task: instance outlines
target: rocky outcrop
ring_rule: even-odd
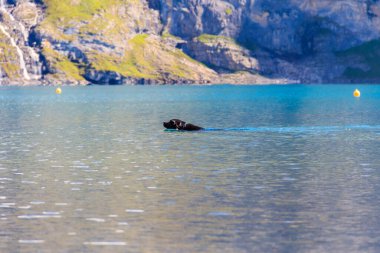
[[[310,83],[355,82],[362,79],[368,82],[380,82],[380,56],[378,52],[380,35],[380,2],[376,0],[347,0],[343,1],[329,0],[184,0],[137,0],[131,1],[113,0],[111,4],[106,1],[72,0],[0,0],[0,75],[2,84],[17,83],[34,83],[57,84],[63,83],[80,84],[95,83],[99,84],[204,83],[275,83],[299,82]]]
[[[195,38],[184,46],[184,50],[195,59],[220,72],[224,72],[228,71],[232,72],[239,71],[244,71],[256,73],[260,70],[258,61],[253,57],[251,55],[250,51],[240,46],[232,39],[228,37],[220,36],[207,35],[203,35]]]
[[[41,42],[42,52],[44,56],[46,73],[45,78],[62,80],[62,76],[66,74],[68,81],[76,83],[116,84],[187,83],[207,83],[214,79],[216,73],[191,58],[176,47],[177,39],[171,36],[162,36],[163,25],[160,21],[159,12],[149,7],[148,2],[144,1],[133,1],[126,3],[122,1],[115,1],[114,5],[110,6],[105,3],[100,10],[96,8],[82,9],[80,4],[72,6],[68,3],[64,3],[62,8],[73,8],[81,14],[76,21],[75,17],[66,21],[66,15],[71,15],[72,9],[62,13],[60,9],[58,14],[52,18],[47,17],[36,30],[37,37]],[[55,10],[55,5],[47,5],[48,13]],[[57,26],[59,29],[50,29]],[[92,15],[86,16],[89,12]]]
[[[35,4],[27,2],[22,2],[16,8],[3,0],[0,0],[0,7],[1,21],[0,25],[1,39],[2,42],[0,46],[2,50],[1,59],[2,74],[1,83],[15,83],[24,84],[32,82],[38,82],[41,78],[41,69],[42,65],[37,50],[33,46],[29,44],[29,32],[32,26],[37,24],[38,16],[38,12]]]
[[[261,65],[261,75],[299,80],[303,82],[326,82],[343,80],[347,81],[347,62],[335,56],[337,52],[341,52],[379,38],[380,4],[377,0],[349,0],[345,1],[325,0],[318,1],[310,0],[225,0],[221,1],[205,0],[171,1],[160,0],[162,12],[161,17],[167,25],[166,29],[176,36],[189,41],[203,34],[208,34],[231,37],[241,45],[250,50]],[[193,55],[197,54],[195,47],[193,52],[188,52]],[[351,56],[356,60],[363,57]],[[368,66],[363,60],[360,64]],[[220,57],[217,52],[214,57]]]

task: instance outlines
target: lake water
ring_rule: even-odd
[[[64,87],[61,95],[56,95],[52,87],[16,87],[0,88],[0,252],[284,252],[380,252],[380,86],[295,86],[183,86],[116,86]],[[177,118],[205,127],[207,131],[195,132],[164,131],[162,121]],[[356,87],[363,93],[359,100],[351,94]]]

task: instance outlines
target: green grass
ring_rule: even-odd
[[[232,15],[233,11],[231,8],[227,8],[225,11],[226,15],[228,15],[228,16]]]
[[[173,35],[168,32],[164,32],[162,35],[162,38],[166,39],[169,38],[177,40],[181,40],[182,39]]]
[[[8,78],[13,79],[21,78],[19,65],[13,63],[7,62],[0,64],[1,68],[3,69],[5,73]]]
[[[72,62],[65,56],[54,50],[48,46],[44,46],[43,50],[43,54],[51,66],[59,72],[63,73],[66,76],[77,81],[83,81],[84,79],[82,76],[83,72],[78,65],[77,65]]]
[[[94,51],[91,52],[87,55],[93,68],[100,71],[113,71],[129,77],[153,79],[160,79],[162,74],[165,73],[174,76],[185,78],[191,78],[194,73],[192,68],[188,66],[192,64],[196,66],[205,67],[187,55],[180,50],[167,47],[160,41],[150,37],[146,34],[139,34],[128,41],[130,49],[125,52],[124,56],[108,55]]]
[[[96,39],[116,47],[105,52],[96,50],[90,47],[81,48],[89,62],[89,66],[80,66],[72,62],[68,58],[49,48],[44,48],[43,53],[51,64],[59,71],[58,75],[65,73],[76,80],[82,80],[83,70],[87,67],[100,71],[110,71],[119,73],[126,77],[157,79],[175,76],[190,78],[196,75],[195,67],[205,68],[202,64],[192,59],[181,51],[165,44],[163,40],[167,38],[179,39],[168,33],[163,33],[161,38],[144,34],[139,34],[132,38],[134,31],[129,31],[133,27],[143,28],[147,19],[138,15],[128,14],[134,11],[143,11],[144,3],[140,0],[44,0],[46,8],[45,19],[38,29],[50,40],[49,36],[53,40],[73,42],[84,39],[92,40]]]
[[[19,57],[16,51],[16,49],[11,46],[10,45],[7,38],[1,32],[0,37],[0,65],[1,69],[5,72],[6,76],[11,79],[16,79],[21,78],[21,71],[19,65]]]
[[[191,76],[193,71],[186,66],[187,65],[181,64],[181,60],[185,60],[194,64],[198,64],[204,66],[204,65],[198,62],[183,52],[183,51],[176,49],[174,51],[170,51],[167,53],[171,56],[172,60],[169,64],[167,69],[169,69],[167,71],[173,75],[176,76],[183,78],[187,78]]]
[[[202,34],[196,38],[197,40],[203,43],[211,43],[223,40],[224,41],[231,42],[235,44],[236,44],[236,41],[233,39],[229,37],[217,35],[206,34]]]
[[[150,36],[147,34],[139,34],[137,35],[130,40],[129,43],[130,43],[134,46],[141,47],[145,45],[146,45],[146,39]]]
[[[345,70],[344,75],[349,78],[380,78],[380,40],[373,40],[363,44],[349,49],[341,52],[336,52],[337,57],[350,57],[354,56],[360,59],[369,66],[370,70],[366,71],[358,68],[354,68],[350,67]]]
[[[83,21],[90,20],[94,14],[99,13],[102,9],[106,9],[110,5],[115,4],[115,0],[110,0],[106,1],[102,0],[44,0],[47,7],[47,19],[52,22],[58,26],[64,26],[68,25],[71,21]]]
[[[71,77],[76,80],[79,81],[85,80],[84,79],[81,74],[83,74],[78,67],[73,63],[67,59],[64,59],[57,62],[57,68],[64,72],[67,76]]]
[[[92,65],[96,70],[117,72],[125,76],[129,76],[139,78],[155,78],[154,67],[145,59],[144,50],[146,44],[147,34],[138,34],[128,42],[133,49],[126,51],[124,57],[117,56],[113,55],[106,55],[93,51],[89,53],[89,58],[91,59]]]
[[[128,29],[125,23],[125,19],[128,18],[120,15],[119,10],[127,6],[141,4],[138,0],[55,0],[44,0],[46,7],[46,17],[42,23],[41,26],[44,31],[47,31],[57,39],[66,40],[70,41],[75,40],[76,37],[72,35],[64,34],[64,31],[69,28],[75,28],[81,36],[92,35],[94,34],[106,36],[121,35],[128,33]]]

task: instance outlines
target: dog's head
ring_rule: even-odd
[[[163,122],[163,126],[167,129],[182,129],[185,124],[186,124],[185,122],[177,119],[171,119],[171,120],[167,122]]]

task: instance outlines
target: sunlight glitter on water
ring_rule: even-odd
[[[24,244],[41,244],[46,242],[43,240],[18,240],[19,243]]]
[[[59,218],[63,217],[61,215],[53,214],[37,214],[33,215],[21,215],[17,217],[20,219],[42,219],[55,218]]]
[[[127,252],[294,252],[317,252],[322,248],[332,252],[358,252],[362,249],[378,253],[380,243],[378,182],[380,182],[379,100],[373,91],[373,99],[352,102],[351,97],[335,96],[352,88],[293,87],[276,88],[268,87],[236,88],[216,87],[203,88],[197,87],[116,87],[105,90],[99,87],[67,88],[65,96],[51,98],[49,88],[35,88],[20,96],[23,89],[0,90],[6,93],[5,100],[0,100],[0,222],[4,236],[0,236],[0,252]],[[162,120],[176,116],[215,130],[192,133],[182,132],[167,132],[162,129]],[[320,89],[327,89],[323,97],[318,95]],[[137,94],[143,94],[144,100],[135,100]],[[37,119],[29,115],[41,115]]]
[[[99,242],[93,241],[95,242],[86,242],[82,243],[85,245],[100,246],[125,246],[128,244],[125,242],[116,242],[108,241],[110,242],[103,241],[105,242],[101,241],[97,241]]]

